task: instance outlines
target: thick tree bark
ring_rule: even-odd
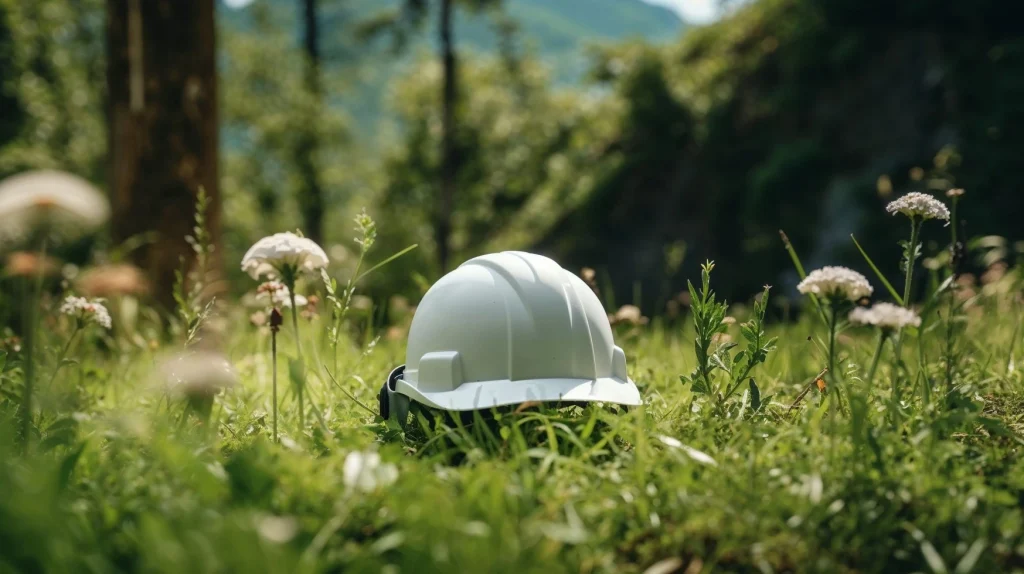
[[[212,199],[207,222],[216,241],[220,234],[220,205],[218,189],[218,135],[214,0],[108,0],[108,70],[110,181],[114,211],[114,234],[118,241],[143,233],[156,232],[155,242],[145,244],[134,253],[137,262],[151,275],[159,302],[172,305],[171,289],[182,258],[189,262],[194,254],[184,237],[192,233],[195,198],[201,187]]]
[[[319,24],[317,10],[317,0],[300,0],[304,10],[304,25],[305,31],[304,44],[306,55],[305,82],[311,101],[310,115],[305,119],[304,130],[296,149],[296,161],[302,180],[299,199],[305,234],[318,243],[323,243],[323,219],[325,206],[319,172],[319,164],[317,160],[319,151],[319,138],[315,127],[323,107],[323,93],[321,79],[321,59],[319,47]]]
[[[441,272],[447,272],[449,264],[450,252],[451,221],[458,168],[458,159],[455,139],[456,127],[457,83],[457,63],[452,32],[453,0],[441,0],[440,19],[440,41],[442,54],[443,72],[442,107],[442,150],[441,185],[437,203],[437,210],[435,222],[435,240]]]

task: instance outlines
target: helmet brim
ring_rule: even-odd
[[[566,378],[501,381],[468,382],[451,391],[422,392],[413,385],[401,379],[396,380],[396,390],[414,400],[431,407],[452,411],[462,411],[477,410],[535,401],[544,402],[600,402],[634,406],[642,404],[639,391],[631,380],[608,377],[593,379],[580,379]]]

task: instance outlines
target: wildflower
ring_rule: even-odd
[[[286,280],[293,279],[301,271],[312,272],[327,266],[328,258],[322,248],[310,239],[286,232],[262,238],[251,247],[244,256],[241,263],[241,269],[255,279],[265,276],[272,278],[282,277]]]
[[[354,295],[351,299],[351,308],[358,311],[367,311],[373,308],[373,301],[370,297],[363,295]]]
[[[718,345],[723,345],[731,343],[733,340],[732,336],[727,333],[717,333],[712,336],[711,340],[713,344]]]
[[[250,323],[257,327],[261,327],[267,324],[268,318],[267,314],[263,311],[256,311],[250,315]]]
[[[149,284],[143,272],[139,268],[129,264],[111,264],[95,267],[87,270],[77,277],[76,283],[76,290],[88,296],[98,297],[139,296],[149,292]]]
[[[367,214],[364,207],[361,212],[353,219],[356,225],[355,230],[360,235],[354,240],[359,245],[364,253],[368,251],[374,243],[377,235],[376,229],[376,225],[372,218]]]
[[[961,188],[954,188],[946,191],[946,196],[950,198],[954,198],[963,196],[965,194],[965,190]]]
[[[70,316],[83,323],[94,323],[107,329],[111,329],[111,318],[107,309],[103,304],[101,299],[97,299],[89,300],[83,297],[67,296],[58,311],[63,314]]]
[[[49,257],[43,258],[37,253],[22,251],[9,254],[5,266],[5,273],[10,276],[23,277],[35,277],[41,274],[45,276],[53,275],[58,269],[56,260]]]
[[[901,213],[912,218],[919,217],[923,220],[938,219],[949,221],[950,217],[949,209],[940,201],[930,195],[918,192],[912,192],[888,204],[886,211],[892,214]]]
[[[280,544],[287,543],[295,537],[299,530],[298,522],[294,517],[265,515],[256,519],[256,531],[265,539],[272,542]]]
[[[19,337],[12,335],[0,338],[0,350],[11,352],[12,351],[16,353],[20,352],[22,347],[21,340]]]
[[[849,315],[850,323],[875,326],[884,329],[900,329],[906,326],[920,326],[921,318],[913,311],[891,303],[882,302],[876,304],[869,308],[859,307],[853,310]]]
[[[820,269],[813,271],[802,281],[798,284],[797,288],[800,293],[819,295],[830,298],[836,297],[854,301],[871,295],[873,289],[864,275],[847,268],[836,266],[827,266]]]
[[[343,467],[343,483],[349,488],[364,492],[371,492],[380,487],[385,487],[395,482],[398,476],[398,469],[394,464],[382,463],[378,452],[360,452],[356,451],[348,454],[345,459]]]
[[[290,290],[285,284],[279,281],[267,281],[258,286],[256,292],[256,300],[264,303],[269,302],[270,306],[291,308],[292,304]],[[295,294],[295,304],[299,307],[304,307],[308,303],[307,298],[299,294]]]
[[[170,392],[190,398],[212,398],[218,391],[234,386],[236,382],[236,372],[229,362],[220,354],[212,351],[198,351],[177,356],[163,362],[160,369]]]
[[[110,210],[107,199],[87,181],[71,174],[57,171],[33,171],[12,176],[0,182],[0,235],[12,238],[18,238],[35,228],[45,226],[50,230],[70,238],[98,227],[108,219]]]
[[[640,309],[634,305],[623,305],[613,314],[609,315],[609,321],[613,324],[621,324],[642,325],[648,323],[648,318],[643,316]]]
[[[319,312],[318,307],[320,300],[318,296],[314,295],[310,295],[307,299],[307,303],[302,307],[301,315],[303,318],[311,321],[318,316]]]

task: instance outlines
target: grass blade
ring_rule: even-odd
[[[418,244],[413,244],[392,255],[360,274],[353,280],[353,285],[361,279],[378,269],[402,256],[418,247]]]
[[[872,270],[883,284],[891,295],[900,306],[904,306],[904,300],[880,271],[856,239],[852,233],[851,235],[851,239]]]
[[[807,274],[793,246],[785,232],[780,229],[779,234],[801,280],[805,279]],[[808,295],[818,312],[819,316],[825,325],[828,326],[828,318],[816,295],[808,292]]]

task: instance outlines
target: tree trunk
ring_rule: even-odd
[[[184,238],[192,233],[195,200],[200,187],[212,198],[207,221],[215,242],[220,234],[220,205],[218,189],[218,135],[214,0],[108,0],[108,109],[111,195],[114,209],[114,238],[121,241],[143,233],[155,232],[154,242],[146,242],[133,254],[137,262],[150,274],[158,300],[169,307],[172,303],[172,286],[182,258],[190,262],[194,253]]]
[[[453,0],[441,0],[440,21],[440,39],[443,68],[442,115],[442,150],[441,185],[437,203],[437,211],[435,223],[435,240],[441,272],[446,273],[449,265],[450,251],[451,220],[458,168],[458,161],[455,138],[456,126],[457,84],[457,65],[452,30]]]
[[[317,243],[323,244],[323,226],[324,206],[323,189],[320,181],[318,156],[319,148],[319,139],[316,127],[322,110],[323,100],[321,81],[317,0],[300,0],[304,8],[305,37],[304,42],[306,57],[305,81],[311,105],[307,110],[309,115],[303,119],[305,125],[301,127],[302,133],[296,149],[296,164],[300,172],[302,182],[299,194],[299,203],[302,216],[305,234]]]

